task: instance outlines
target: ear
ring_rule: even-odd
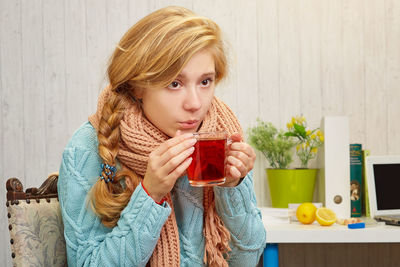
[[[135,99],[140,100],[143,98],[144,90],[143,88],[135,88],[133,91],[133,95]]]

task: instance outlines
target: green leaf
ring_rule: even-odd
[[[284,136],[289,137],[295,137],[298,136],[294,133],[290,132],[286,132],[284,135]]]
[[[304,126],[300,125],[295,123],[294,126],[295,131],[299,133],[302,137],[306,137],[306,131]]]

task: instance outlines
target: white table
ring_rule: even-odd
[[[357,229],[348,229],[348,226],[335,224],[331,226],[321,226],[316,222],[310,225],[304,225],[298,222],[284,223],[269,222],[263,219],[264,226],[267,232],[267,246],[264,252],[264,266],[271,267],[278,267],[278,244],[281,243],[400,243],[400,226],[390,226],[380,222],[374,226],[367,225],[367,228]]]

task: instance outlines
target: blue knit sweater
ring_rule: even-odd
[[[135,189],[130,201],[122,213],[117,225],[113,229],[103,226],[88,204],[88,192],[101,173],[101,159],[98,153],[98,142],[95,130],[88,121],[76,131],[66,147],[63,155],[58,184],[59,201],[61,206],[69,266],[145,266],[152,254],[160,234],[161,229],[171,211],[171,207],[166,203],[158,205],[146,193],[140,185]],[[231,234],[229,266],[252,266],[256,265],[266,243],[266,235],[260,212],[257,208],[251,173],[235,188],[214,187],[216,210]],[[181,266],[204,266],[203,260],[205,240],[202,232],[203,228],[203,188],[190,187],[186,175],[178,179],[172,191],[172,196],[180,238],[180,258]]]

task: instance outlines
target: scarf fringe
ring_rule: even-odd
[[[205,238],[205,249],[203,261],[211,267],[228,267],[228,264],[226,260],[227,253],[231,250],[229,246],[230,234],[226,227],[224,226],[223,222],[216,213],[214,196],[212,188],[204,188],[204,205],[206,214],[205,219],[205,224],[203,230],[203,234]]]
[[[218,216],[214,216],[215,212],[215,205],[214,207],[210,207],[209,212],[206,217],[206,225],[203,230],[206,242],[205,243],[204,263],[208,263],[209,267],[228,267],[228,264],[224,256],[231,250],[229,246],[230,234],[228,230],[224,227],[222,221]]]

